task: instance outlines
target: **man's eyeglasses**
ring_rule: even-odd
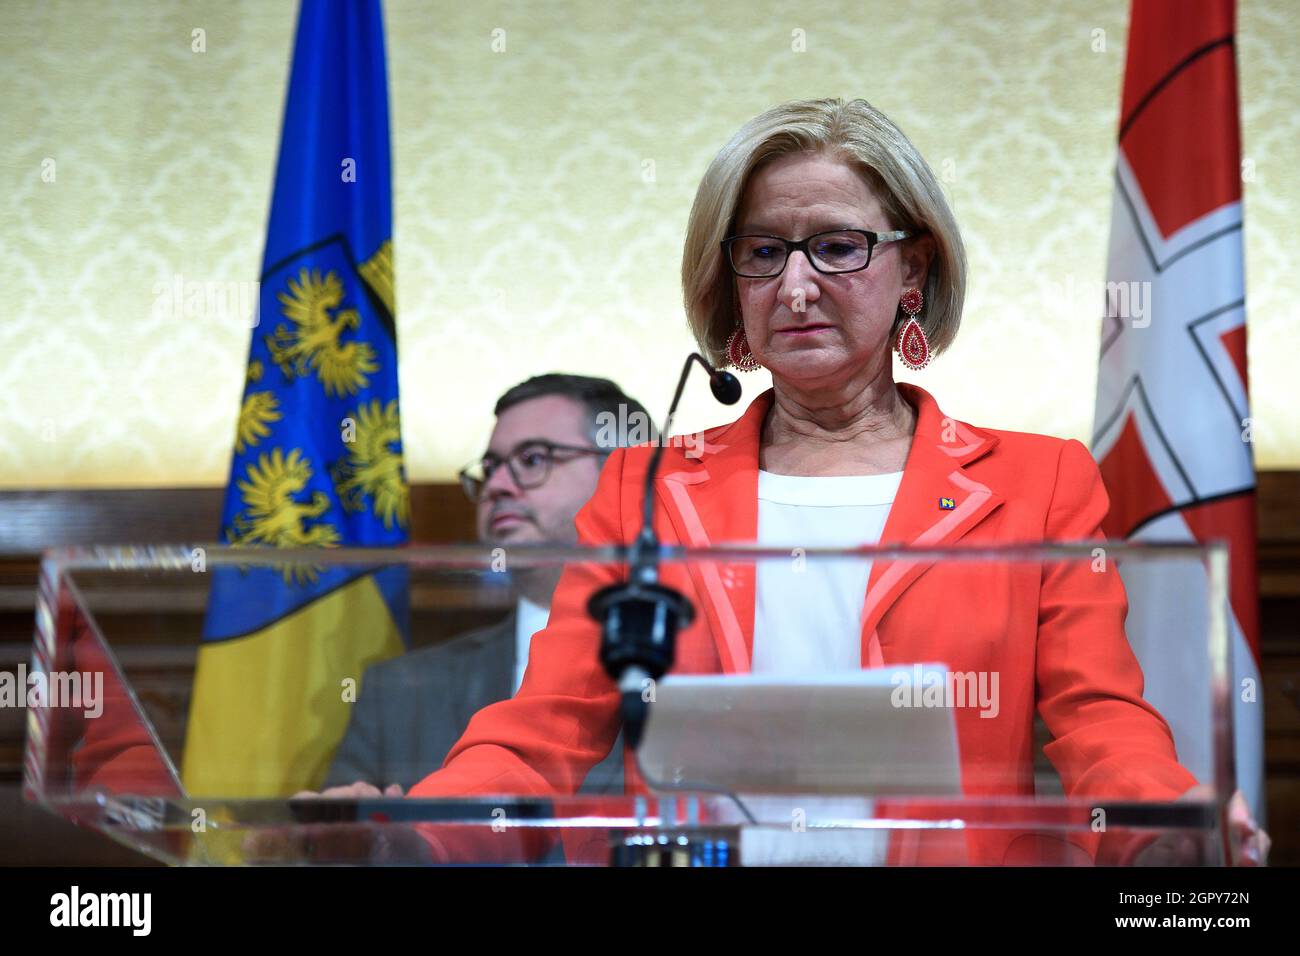
[[[740,235],[722,240],[722,247],[732,270],[737,276],[751,278],[769,278],[782,274],[792,251],[802,251],[817,271],[826,274],[843,274],[867,269],[876,246],[912,237],[914,233],[907,230],[882,233],[853,229],[845,229],[814,234],[798,241],[767,235]]]
[[[504,459],[490,452],[461,470],[458,475],[462,488],[471,501],[478,502],[486,485],[498,467],[505,463],[517,487],[527,489],[540,487],[549,479],[554,464],[568,462],[584,456],[605,456],[609,452],[603,449],[559,444],[540,440],[530,440],[517,445]]]

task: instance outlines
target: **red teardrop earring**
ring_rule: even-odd
[[[923,297],[919,288],[913,288],[905,291],[900,299],[900,305],[909,318],[897,335],[895,342],[895,349],[905,367],[912,370],[921,370],[929,364],[931,357],[930,347],[924,330],[915,318],[920,313],[923,303]]]
[[[750,350],[743,324],[738,322],[728,339],[725,346],[725,352],[728,362],[734,367],[741,371],[754,371],[760,367],[758,362]]]

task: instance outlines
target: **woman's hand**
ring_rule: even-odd
[[[329,788],[320,792],[307,790],[299,791],[293,795],[293,799],[314,798],[355,798],[400,797],[404,795],[403,788],[397,784],[390,784],[381,792],[379,788],[366,782],[358,781],[350,785],[345,785]]]
[[[1228,825],[1234,865],[1245,866],[1264,866],[1271,846],[1271,840],[1266,832],[1262,830],[1252,816],[1242,793],[1238,790],[1233,793],[1228,805]]]
[[[433,861],[428,845],[411,826],[373,821],[266,826],[249,832],[241,844],[243,863],[379,864],[384,863],[408,864]],[[329,788],[321,792],[306,790],[295,793],[291,799],[367,799],[404,796],[401,785],[391,784],[382,791],[374,785],[359,781],[354,784]]]
[[[1228,803],[1228,833],[1232,859],[1229,865],[1240,866],[1261,866],[1266,863],[1271,841],[1267,833],[1261,829],[1253,817],[1240,790],[1234,792]],[[1183,866],[1196,865],[1203,861],[1196,840],[1188,834],[1175,833],[1160,837],[1139,852],[1134,861],[1136,866]],[[1212,789],[1199,785],[1188,791],[1179,798],[1186,801],[1207,801],[1212,799]]]

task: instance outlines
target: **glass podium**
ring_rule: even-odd
[[[27,710],[24,797],[53,813],[171,865],[584,865],[609,866],[1224,865],[1226,803],[1234,788],[1225,548],[1090,542],[1004,548],[775,550],[746,546],[659,549],[657,582],[688,602],[666,675],[635,671],[618,686],[600,660],[619,640],[666,641],[662,615],[596,620],[591,597],[628,577],[628,549],[459,546],[291,551],[190,545],[57,549],[43,560],[31,664],[18,682]],[[817,593],[848,573],[867,583],[858,633],[822,634],[813,618],[798,634],[755,633],[757,596],[815,607]],[[861,665],[833,672],[754,670],[756,645],[777,640],[850,650]],[[526,670],[519,658],[518,596],[555,588],[548,626],[531,637]],[[645,719],[638,748],[628,746],[633,712]]]

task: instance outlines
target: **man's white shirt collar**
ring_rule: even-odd
[[[547,626],[550,611],[549,607],[539,605],[522,596],[518,600],[516,611],[515,648],[516,648],[513,692],[517,692],[522,682],[528,659],[531,639],[534,634]]]

